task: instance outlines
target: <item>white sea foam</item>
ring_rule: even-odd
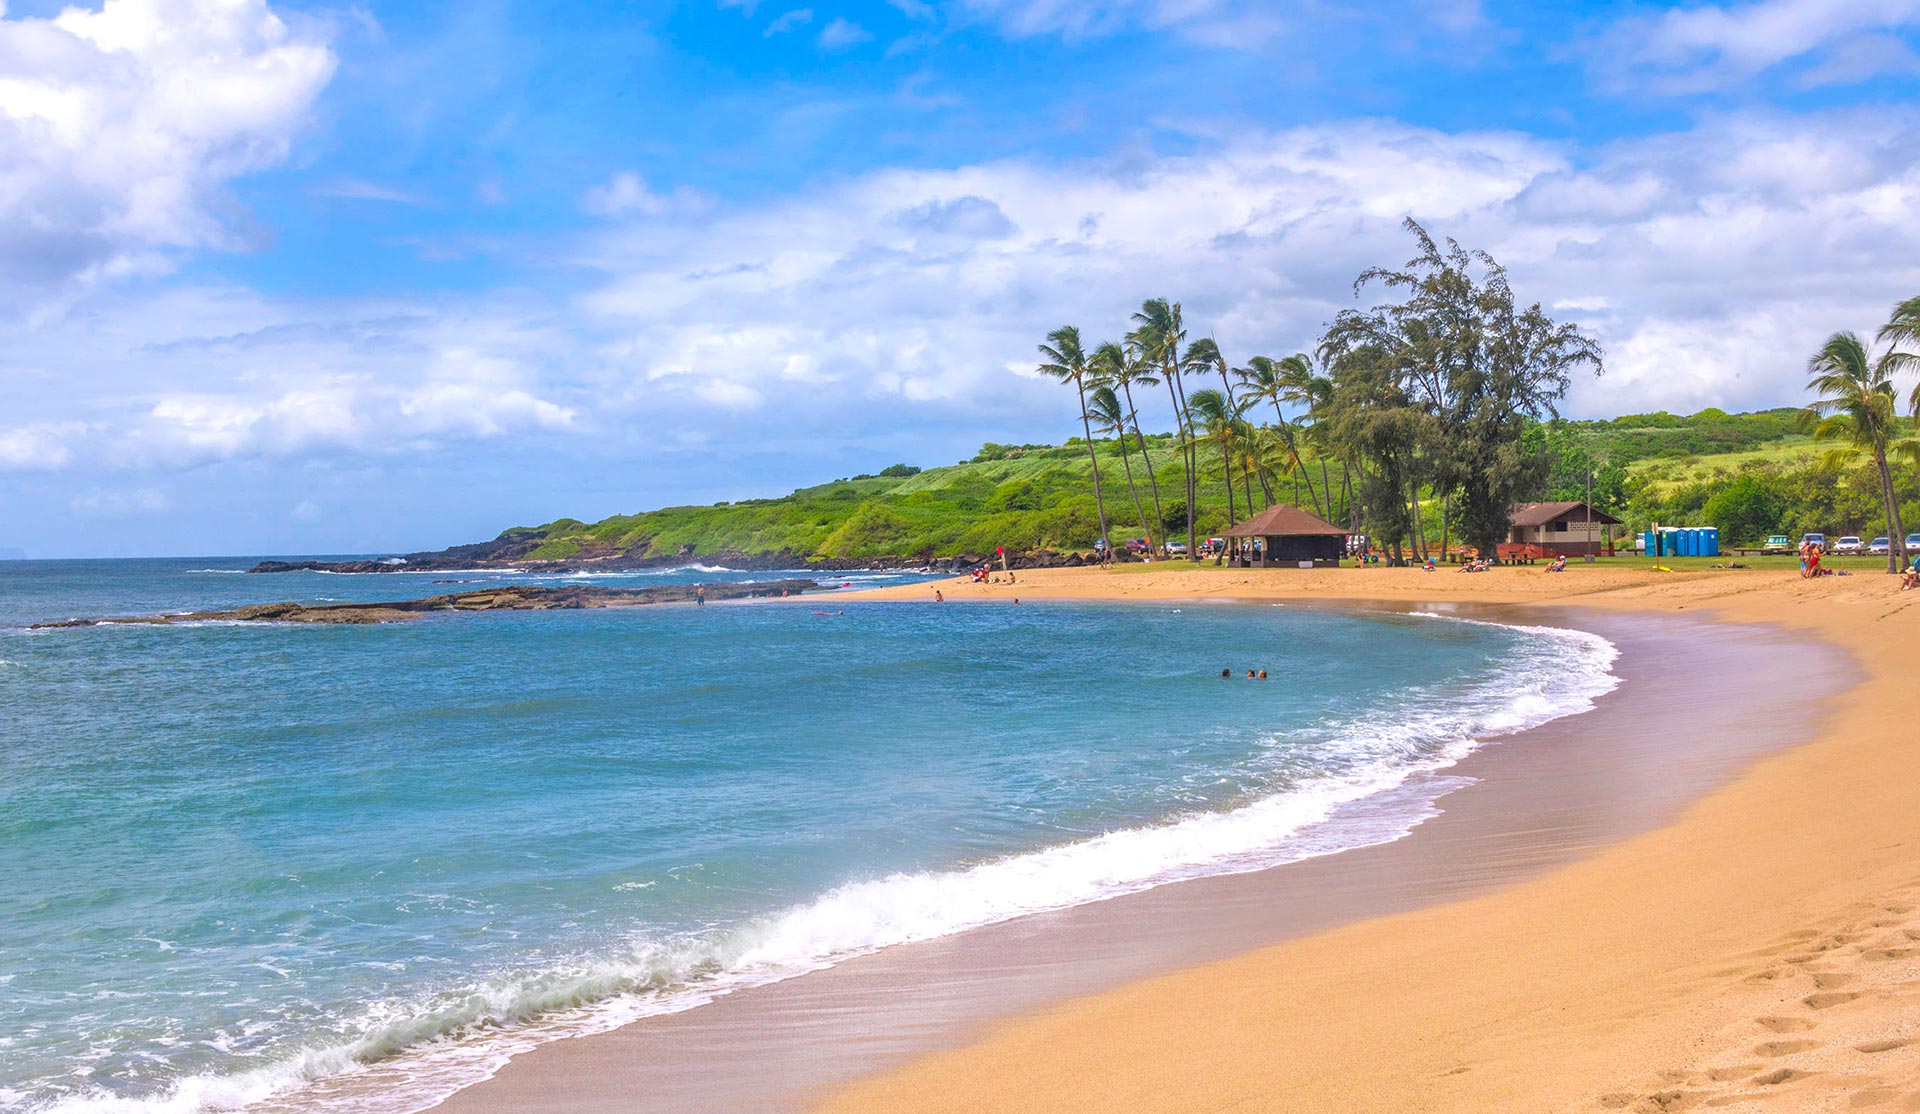
[[[1435,798],[1467,779],[1433,776],[1487,741],[1587,710],[1618,683],[1610,671],[1617,649],[1598,635],[1551,627],[1506,627],[1531,637],[1532,644],[1503,662],[1500,673],[1475,686],[1445,693],[1410,692],[1396,718],[1354,720],[1318,744],[1351,761],[1338,776],[1313,777],[1232,809],[1187,814],[1159,824],[1113,830],[1092,838],[946,870],[896,874],[845,884],[805,903],[711,935],[635,940],[622,954],[593,957],[496,978],[432,997],[379,1003],[340,1028],[360,1035],[242,1073],[184,1078],[164,1095],[140,1100],[94,1093],[40,1108],[65,1114],[195,1114],[297,1097],[297,1109],[368,1112],[421,1109],[494,1071],[511,1056],[541,1042],[610,1029],[641,1017],[690,1009],[736,990],[786,979],[893,945],[929,939],[1038,912],[1104,900],[1186,878],[1248,871],[1399,838],[1437,811]],[[1481,623],[1451,615],[1413,613],[1433,621]]]

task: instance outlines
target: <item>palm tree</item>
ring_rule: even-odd
[[[1131,316],[1137,327],[1128,337],[1150,363],[1157,365],[1168,386],[1173,403],[1184,456],[1188,558],[1195,559],[1196,448],[1191,435],[1191,418],[1181,377],[1182,348],[1185,338],[1185,328],[1180,304],[1158,298],[1145,301],[1140,310]]]
[[[1038,350],[1045,360],[1037,370],[1064,383],[1071,382],[1076,388],[1083,420],[1083,427],[1092,467],[1093,484],[1101,539],[1109,547],[1107,517],[1104,508],[1097,457],[1091,429],[1091,420],[1087,412],[1086,388],[1090,372],[1077,326],[1061,326],[1047,335],[1050,343],[1038,345]]]
[[[1889,321],[1878,333],[1877,340],[1891,346],[1908,345],[1908,349],[1889,351],[1890,371],[1920,370],[1920,295],[1906,299],[1897,305]],[[1920,416],[1920,383],[1916,383],[1909,398],[1909,410]]]
[[[1289,397],[1290,388],[1279,363],[1264,355],[1251,357],[1247,367],[1234,370],[1251,399],[1268,401],[1276,411],[1278,433],[1290,460],[1288,474],[1305,477],[1310,501],[1317,513],[1326,518],[1328,512],[1322,506],[1311,479],[1298,452],[1293,424],[1288,421],[1281,405],[1283,398]],[[1295,493],[1297,501],[1297,483]]]
[[[1127,442],[1127,425],[1133,416],[1123,405],[1111,387],[1103,383],[1093,389],[1089,396],[1089,410],[1100,433],[1114,433],[1120,443],[1128,484],[1138,521],[1145,527],[1146,520],[1130,466],[1130,454]],[[1114,346],[1105,344],[1102,349]]]
[[[1810,379],[1807,387],[1817,395],[1804,414],[1817,439],[1849,441],[1853,450],[1870,452],[1877,468],[1888,525],[1890,574],[1899,571],[1904,553],[1904,537],[1897,496],[1888,462],[1888,448],[1895,435],[1895,395],[1892,376],[1901,361],[1890,352],[1873,361],[1862,338],[1851,332],[1835,332],[1809,362]]]
[[[1151,494],[1156,513],[1147,531],[1150,538],[1159,537],[1164,517],[1157,480],[1146,442],[1140,428],[1137,408],[1131,396],[1131,385],[1137,383],[1145,387],[1157,386],[1159,381],[1137,347],[1106,342],[1099,346],[1092,359],[1102,382],[1119,387],[1125,402],[1125,410],[1131,419],[1135,438],[1149,477]]]
[[[1307,425],[1317,427],[1323,407],[1333,393],[1333,384],[1330,378],[1315,373],[1307,354],[1297,353],[1276,362],[1283,385],[1281,399],[1292,404],[1305,406]],[[1325,494],[1329,516],[1332,510],[1333,496],[1327,469],[1325,446],[1318,443],[1319,439],[1314,437],[1322,475],[1322,490]],[[1345,470],[1346,477],[1350,479],[1351,468]],[[1351,496],[1347,500],[1350,515]]]
[[[1232,467],[1233,444],[1238,435],[1239,417],[1229,404],[1224,394],[1211,388],[1201,388],[1187,397],[1196,424],[1192,434],[1196,440],[1204,430],[1205,439],[1215,442],[1219,446],[1224,466],[1224,479],[1228,500],[1229,523],[1237,521],[1234,502]]]
[[[1214,338],[1208,337],[1195,341],[1189,348],[1185,362],[1189,368],[1202,373],[1217,372],[1222,381],[1228,410],[1237,417],[1243,411],[1234,395],[1229,363],[1220,350]],[[1242,476],[1249,513],[1252,506],[1251,477],[1243,467]]]

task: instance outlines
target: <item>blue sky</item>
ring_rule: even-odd
[[[1610,367],[1569,399],[1574,415],[1797,403],[1806,354],[1833,328],[1874,329],[1895,300],[1920,291],[1920,0],[1764,0],[1716,4],[1246,3],[1239,0],[1019,0],[343,5],[232,0],[124,0],[78,8],[11,0],[0,18],[0,544],[42,556],[393,551],[478,540],[510,525],[773,493],[902,460],[931,465],[967,456],[984,440],[1055,440],[1077,425],[1066,393],[1030,375],[1034,343],[1062,322],[1106,339],[1145,296],[1170,296],[1235,359],[1308,349],[1362,267],[1404,258],[1403,216],[1496,253],[1525,295],[1596,332]]]

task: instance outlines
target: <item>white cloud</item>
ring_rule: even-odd
[[[1365,119],[1271,133],[1223,132],[1184,155],[1059,162],[1021,159],[943,169],[892,169],[836,179],[760,205],[653,208],[630,199],[655,196],[638,177],[606,221],[553,250],[586,273],[567,296],[534,292],[395,304],[277,303],[237,289],[176,287],[112,296],[87,317],[22,331],[0,367],[89,369],[85,392],[34,391],[0,434],[0,466],[169,468],[230,459],[382,459],[440,449],[588,453],[627,443],[656,453],[750,438],[769,453],[960,429],[969,437],[1039,436],[1064,430],[1072,403],[1057,388],[1021,373],[1047,329],[1075,322],[1092,341],[1117,337],[1143,297],[1181,298],[1194,329],[1217,336],[1233,359],[1309,349],[1363,267],[1405,260],[1411,248],[1397,224],[1409,214],[1508,263],[1520,293],[1594,329],[1609,349],[1609,375],[1578,386],[1576,413],[1773,405],[1800,398],[1806,354],[1833,328],[1873,329],[1894,301],[1920,287],[1920,116],[1880,112],[1804,117],[1734,114],[1684,132],[1590,151],[1500,131],[1455,134]],[[1141,399],[1152,423],[1166,421],[1157,399]]]
[[[1050,327],[1073,321],[1098,340],[1117,335],[1139,299],[1161,293],[1186,300],[1189,319],[1218,335],[1234,357],[1308,349],[1365,265],[1404,260],[1410,249],[1397,223],[1410,214],[1509,263],[1523,295],[1553,303],[1597,332],[1613,353],[1608,377],[1580,385],[1574,404],[1587,412],[1775,404],[1798,397],[1806,353],[1834,327],[1872,327],[1896,298],[1920,288],[1920,120],[1865,114],[1803,118],[1735,115],[1686,132],[1589,152],[1506,133],[1450,134],[1373,120],[1226,138],[1200,155],[1116,163],[1053,164],[1018,160],[941,171],[881,171],[762,208],[716,212],[699,221],[600,237],[588,258],[607,278],[579,301],[585,327],[622,333],[601,355],[655,392],[686,392],[706,378],[757,391],[763,411],[773,398],[818,400],[782,378],[798,358],[844,412],[924,401],[1002,421],[1052,394],[1004,374]]]
[[[800,8],[787,11],[769,22],[763,33],[763,37],[770,38],[809,23],[813,17],[812,9]]]
[[[1274,13],[1272,6],[1252,0],[1118,0],[1106,3],[1087,3],[1074,0],[960,0],[959,10],[967,16],[991,23],[1012,37],[1058,34],[1071,39],[1097,37],[1134,30],[1171,30],[1188,39],[1209,45],[1241,49],[1256,49],[1284,32],[1287,24]]]
[[[407,205],[421,205],[426,203],[426,199],[417,194],[372,182],[353,178],[340,178],[323,184],[313,191],[320,196],[343,200],[382,202]]]
[[[231,179],[281,162],[337,62],[313,28],[292,29],[259,0],[109,0],[97,11],[69,7],[51,19],[6,17],[0,7],[0,252],[0,286],[28,289],[43,298],[65,286],[168,270],[180,249],[243,247],[249,237],[223,186]]]
[[[95,488],[79,493],[70,500],[71,509],[89,517],[122,518],[138,515],[163,513],[173,507],[172,499],[166,492],[150,487],[128,489]]]
[[[1704,92],[1746,82],[1778,67],[1806,62],[1794,81],[1801,86],[1862,82],[1882,73],[1912,73],[1913,51],[1892,33],[1920,29],[1920,0],[1759,0],[1740,4],[1708,4],[1668,9],[1656,15],[1633,15],[1620,20],[1593,44],[1592,65],[1617,90],[1675,95]]]
[[[821,31],[818,40],[821,47],[828,50],[840,50],[871,40],[874,36],[864,28],[841,17],[836,17]]]
[[[60,468],[74,458],[72,443],[84,435],[87,429],[81,422],[68,421],[64,422],[43,422],[12,429],[0,430],[0,468],[9,469]]]
[[[655,215],[665,210],[666,199],[650,190],[642,176],[632,172],[616,173],[607,183],[588,189],[581,202],[582,209],[592,215],[613,216],[630,213]]]

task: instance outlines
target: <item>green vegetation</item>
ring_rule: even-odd
[[[1898,562],[1904,522],[1920,522],[1920,437],[1895,396],[1894,378],[1919,369],[1920,323],[1920,297],[1901,303],[1872,346],[1853,333],[1837,333],[1809,360],[1809,406],[1735,414],[1712,408],[1687,416],[1658,412],[1587,421],[1563,421],[1556,411],[1577,372],[1601,372],[1602,354],[1591,337],[1517,300],[1499,263],[1407,222],[1418,252],[1402,269],[1372,268],[1357,283],[1387,295],[1377,306],[1340,312],[1310,356],[1253,356],[1236,368],[1213,337],[1190,339],[1181,304],[1157,297],[1143,303],[1122,340],[1089,345],[1071,324],[1048,333],[1037,370],[1072,388],[1081,413],[1080,433],[1061,446],[986,443],[968,462],[923,470],[903,463],[770,499],[666,509],[585,524],[573,519],[506,531],[488,549],[491,556],[551,560],[783,552],[802,558],[922,557],[1091,548],[1099,538],[1197,541],[1276,501],[1300,506],[1369,539],[1396,563],[1469,546],[1485,553],[1507,536],[1512,503],[1587,499],[1637,530],[1649,524],[1718,526],[1725,546],[1751,545],[1771,533],[1890,534]],[[1145,435],[1140,410],[1165,386],[1173,433]],[[1905,404],[1920,411],[1920,385]]]

